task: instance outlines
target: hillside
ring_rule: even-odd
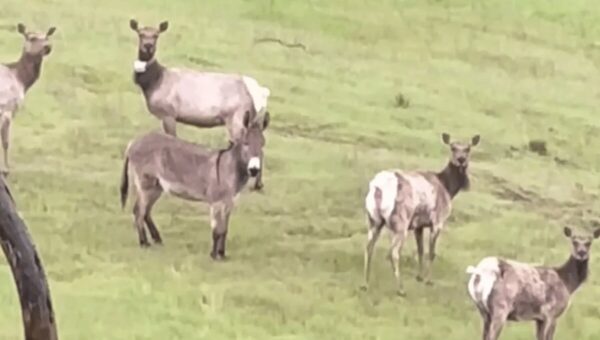
[[[329,0],[325,1],[243,0],[168,1],[4,0],[0,3],[0,61],[7,62],[18,58],[23,40],[13,29],[19,20],[34,30],[57,26],[52,53],[44,63],[42,78],[34,85],[14,122],[9,183],[37,245],[49,276],[61,339],[472,339],[480,337],[480,316],[466,295],[466,267],[487,255],[503,255],[530,262],[557,264],[564,262],[570,249],[560,230],[565,223],[586,231],[599,222],[600,123],[598,119],[600,48],[600,8],[590,1],[413,0],[395,1]],[[120,210],[118,191],[123,151],[129,140],[160,125],[148,112],[130,76],[138,42],[127,21],[133,16],[146,26],[169,20],[170,28],[160,37],[158,59],[165,65],[249,74],[270,88],[271,125],[267,131],[265,193],[244,192],[231,221],[227,263],[213,263],[208,255],[212,241],[206,207],[165,196],[158,202],[154,215],[166,246],[140,250],[129,207]],[[413,279],[417,271],[413,237],[404,249],[402,262],[408,298],[395,297],[393,279],[385,254],[389,243],[385,236],[379,241],[373,263],[372,286],[368,294],[359,290],[366,233],[363,202],[369,179],[379,170],[389,168],[442,169],[449,155],[440,138],[443,131],[462,141],[480,133],[482,143],[473,150],[471,191],[457,195],[451,220],[440,240],[434,271],[435,287],[425,287]],[[559,323],[556,339],[599,339],[600,248],[592,250],[591,276]],[[18,301],[7,264],[0,259],[0,339],[22,338]],[[183,138],[221,147],[224,143],[224,129],[199,130],[179,127]],[[533,338],[533,324],[509,324],[502,338],[520,340]],[[304,44],[306,50],[252,41],[267,37]],[[549,155],[541,156],[528,150],[530,140],[545,140]]]

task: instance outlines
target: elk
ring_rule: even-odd
[[[259,119],[256,117],[265,113],[270,90],[259,85],[255,79],[244,75],[209,72],[200,72],[195,70],[180,68],[168,68],[159,63],[156,57],[157,46],[159,35],[168,29],[168,21],[161,22],[157,28],[151,27],[140,27],[136,20],[130,19],[130,28],[138,34],[138,58],[134,63],[134,74],[133,78],[136,85],[141,88],[149,112],[161,121],[163,130],[167,133],[176,136],[176,122],[202,128],[207,128],[225,125],[230,143],[234,143],[242,134],[244,118],[247,112],[251,115],[251,120]],[[260,190],[263,186],[261,172],[256,179],[254,188]]]
[[[8,151],[10,143],[10,129],[12,120],[21,106],[23,105],[25,94],[37,80],[41,73],[41,68],[44,57],[51,53],[52,48],[49,37],[55,33],[56,27],[50,27],[46,33],[30,31],[27,30],[25,24],[17,23],[17,32],[22,35],[25,39],[21,55],[18,61],[6,64],[0,64],[0,135],[4,156],[3,160],[4,164],[0,172],[6,176],[9,172]]]
[[[365,199],[368,230],[367,241],[364,254],[364,282],[363,289],[368,289],[371,261],[374,247],[384,226],[391,232],[391,246],[389,251],[388,258],[391,263],[396,282],[398,295],[405,296],[402,279],[400,273],[400,253],[409,231],[414,231],[417,246],[419,269],[417,280],[431,285],[431,267],[436,255],[436,245],[438,238],[451,211],[451,200],[462,190],[467,190],[469,186],[468,168],[471,148],[477,145],[480,140],[480,135],[475,135],[469,143],[451,142],[449,134],[443,132],[442,137],[443,142],[450,147],[451,152],[450,159],[445,168],[439,172],[407,172],[400,170],[387,170],[377,173],[369,184],[369,189]],[[423,260],[424,252],[423,237],[425,228],[429,228],[429,262],[426,267]]]
[[[567,308],[571,297],[580,286],[584,283],[588,276],[589,258],[592,241],[600,236],[600,228],[596,229],[591,236],[574,235],[570,227],[564,227],[564,235],[571,241],[571,253],[566,262],[560,267],[537,266],[497,257],[487,257],[481,260],[476,267],[471,266],[467,267],[467,273],[471,275],[467,286],[469,295],[479,311],[483,319],[483,340],[497,340],[506,321],[536,321],[536,335],[538,340],[553,340],[557,321]]]
[[[239,138],[225,150],[212,150],[200,145],[181,140],[173,136],[160,132],[151,132],[130,142],[126,150],[121,182],[121,203],[123,208],[126,204],[130,177],[134,184],[137,194],[133,209],[134,224],[138,232],[140,247],[149,247],[144,225],[146,225],[155,243],[162,244],[162,238],[151,216],[151,209],[164,191],[185,200],[209,203],[213,239],[212,258],[216,260],[225,259],[225,245],[230,215],[234,206],[234,202],[250,177],[255,177],[261,172],[261,162],[265,141],[263,133],[269,123],[269,113],[265,113],[262,122],[252,121],[248,113],[243,120],[244,130]]]

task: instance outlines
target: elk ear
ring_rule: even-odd
[[[130,28],[135,31],[137,32],[138,30],[138,23],[135,19],[131,19],[129,23],[130,24]]]
[[[27,34],[26,33],[26,28],[24,24],[20,23],[18,23],[17,26],[17,32],[23,35]]]
[[[244,114],[243,124],[245,128],[247,128],[249,127],[250,119],[250,115],[249,111],[246,111],[245,116]]]
[[[572,235],[572,231],[570,227],[566,226],[565,226],[563,231],[565,236],[570,238]]]
[[[443,143],[448,145],[449,143],[450,145],[450,135],[447,133],[442,133],[442,139]]]
[[[263,131],[266,130],[269,124],[270,120],[270,113],[267,111],[266,110],[263,120],[263,125],[262,129]]]
[[[47,32],[46,37],[49,37],[55,33],[56,29],[56,27],[50,27]]]
[[[476,134],[478,135],[473,136],[471,141],[471,145],[474,146],[478,145],[480,141],[480,135]]]
[[[600,237],[600,228],[597,228],[593,233],[593,237],[596,238]]]
[[[168,28],[168,21],[165,21],[161,22],[159,26],[159,30],[161,33],[166,31]]]

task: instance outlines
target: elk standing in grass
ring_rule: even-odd
[[[506,321],[536,321],[536,334],[538,340],[553,340],[557,320],[568,307],[571,296],[583,283],[588,278],[589,256],[592,240],[600,236],[600,228],[595,230],[592,237],[574,236],[570,227],[564,227],[564,234],[571,240],[572,250],[569,258],[562,266],[555,268],[551,267],[537,266],[496,257],[487,257],[481,260],[476,267],[468,266],[467,273],[471,275],[468,285],[468,292],[482,316],[484,324],[483,335],[483,340],[497,340]]]
[[[391,233],[392,242],[388,257],[391,262],[396,281],[398,295],[405,295],[402,282],[399,263],[401,250],[409,231],[414,230],[417,246],[419,269],[418,280],[431,284],[430,274],[435,255],[436,242],[451,211],[451,201],[460,191],[469,187],[468,167],[471,147],[477,145],[480,139],[479,135],[474,136],[470,143],[450,142],[450,136],[445,133],[441,135],[444,143],[450,146],[451,156],[447,166],[440,172],[406,172],[399,170],[380,171],[369,183],[369,190],[365,200],[368,224],[368,240],[366,246],[364,258],[364,276],[365,282],[364,289],[368,288],[371,262],[373,250],[382,229],[386,225]],[[425,228],[430,228],[429,245],[429,262],[425,269],[423,261],[424,252],[423,237]]]
[[[225,150],[211,150],[205,147],[178,139],[170,135],[159,132],[153,132],[140,137],[131,142],[126,151],[121,184],[121,201],[124,208],[127,197],[130,177],[133,181],[138,196],[133,207],[134,222],[138,232],[139,242],[142,247],[149,246],[144,225],[148,228],[155,243],[162,243],[162,239],[151,216],[151,209],[164,191],[186,200],[205,202],[210,205],[211,224],[213,236],[213,248],[211,254],[212,259],[223,259],[225,255],[225,245],[230,215],[234,206],[234,201],[247,182],[250,176],[255,177],[260,173],[265,140],[263,133],[269,122],[269,114],[266,113],[262,122],[251,121],[247,114],[243,122],[246,128],[238,139]]]
[[[4,165],[1,171],[6,176],[9,171],[8,152],[10,141],[10,129],[12,120],[14,116],[23,103],[25,95],[32,85],[36,82],[40,75],[43,58],[49,54],[52,48],[49,38],[55,31],[55,27],[51,27],[46,33],[27,31],[25,26],[21,22],[17,26],[17,30],[25,39],[21,56],[18,61],[8,64],[0,64],[0,137],[4,154]]]
[[[160,120],[164,131],[176,137],[176,122],[204,128],[226,125],[230,143],[234,143],[241,135],[244,128],[243,121],[246,114],[250,113],[251,120],[256,120],[266,112],[267,100],[270,93],[268,88],[260,86],[256,80],[250,77],[234,74],[203,72],[181,68],[168,68],[160,64],[155,57],[159,35],[167,30],[168,22],[162,22],[158,28],[150,27],[139,27],[138,22],[131,18],[130,26],[138,35],[139,40],[138,49],[138,59],[134,64],[134,82],[141,88],[149,111]],[[256,178],[255,189],[262,189],[262,171]]]

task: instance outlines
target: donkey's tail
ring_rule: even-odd
[[[126,156],[124,162],[122,172],[120,188],[121,206],[123,210],[125,207],[128,195],[129,183],[129,172],[128,170],[129,158],[130,157]]]

